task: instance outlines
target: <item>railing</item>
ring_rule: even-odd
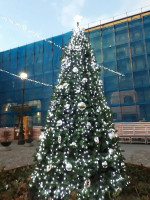
[[[146,5],[148,6],[144,6],[144,7],[133,10],[126,12],[110,17],[102,19],[97,20],[89,23],[87,24],[82,25],[80,26],[86,29],[101,25],[117,20],[118,20],[128,17],[142,13],[150,10],[150,5]]]

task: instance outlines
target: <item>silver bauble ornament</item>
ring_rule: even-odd
[[[58,142],[60,145],[61,141],[61,136],[58,136]]]
[[[71,171],[72,170],[72,166],[71,163],[66,163],[66,169],[67,171]]]
[[[74,67],[73,70],[74,73],[78,73],[78,68],[76,67]]]
[[[98,137],[94,137],[95,144],[96,142],[98,145],[99,141],[99,138]]]
[[[58,120],[57,122],[57,126],[61,126],[62,124],[62,120]]]
[[[89,129],[91,127],[91,123],[89,122],[87,122],[87,128]]]
[[[84,110],[86,108],[86,104],[84,102],[80,102],[79,104],[78,102],[78,107],[80,110]]]
[[[105,168],[107,168],[108,164],[107,165],[107,161],[103,161],[105,162],[102,162],[102,166]]]
[[[83,78],[81,82],[85,84],[88,80],[87,78]]]
[[[67,109],[71,108],[70,107],[70,104],[66,104],[64,107]]]
[[[87,188],[91,186],[91,181],[92,180],[88,179],[85,181],[85,185]]]
[[[67,88],[69,84],[68,83],[64,83],[63,86],[63,88],[67,89],[65,88]]]
[[[39,162],[40,161],[42,160],[42,156],[40,155],[39,154],[37,158]]]
[[[49,172],[51,170],[52,166],[51,164],[47,166],[46,171]]]

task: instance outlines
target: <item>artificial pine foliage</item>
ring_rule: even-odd
[[[61,62],[61,70],[58,81],[53,94],[50,108],[48,112],[46,124],[40,136],[39,146],[35,156],[36,165],[31,178],[30,186],[37,188],[40,199],[47,200],[69,200],[72,193],[76,194],[78,200],[107,200],[114,197],[123,186],[127,184],[127,180],[125,172],[125,168],[124,159],[118,145],[118,139],[117,134],[112,123],[112,115],[110,109],[107,104],[103,92],[102,83],[99,79],[100,75],[100,69],[96,63],[92,48],[84,34],[84,31],[77,28],[73,33],[69,45],[64,50],[64,55]]]

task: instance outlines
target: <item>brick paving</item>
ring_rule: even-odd
[[[33,142],[33,146],[29,147],[26,145],[19,145],[18,146],[17,141],[13,141],[11,145],[10,144],[10,149],[8,149],[8,152],[1,144],[0,147],[0,167],[5,167],[5,169],[9,169],[27,165],[34,164],[33,157],[34,154],[38,145],[38,142],[36,141]],[[142,164],[145,166],[150,167],[150,145],[138,144],[120,144],[121,149],[126,151],[122,154],[125,156],[126,162],[130,163],[137,164],[141,165]]]

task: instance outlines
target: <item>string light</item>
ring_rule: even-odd
[[[28,33],[33,35],[33,36],[45,41],[46,42],[47,42],[54,45],[55,46],[63,50],[64,50],[64,48],[52,41],[44,38],[37,33],[33,31],[28,29],[27,27],[28,26],[22,25],[7,17],[3,17],[5,16],[1,17],[1,19],[10,23],[13,25],[17,26],[18,27],[24,31],[28,32]],[[109,71],[116,74],[121,76],[125,76],[124,74],[117,72],[101,65],[99,65],[100,67]],[[76,15],[74,19],[76,22],[80,22],[80,21],[82,17],[77,15],[77,17]]]
[[[37,81],[27,78],[24,80],[27,80],[31,82],[43,85],[49,87],[53,87],[53,85],[48,84]],[[0,71],[8,74],[18,78],[21,79],[22,79],[20,76],[15,74],[2,69],[0,69]]]
[[[50,40],[48,40],[44,38],[40,35],[37,33],[33,31],[28,29],[26,25],[22,25],[16,22],[10,18],[6,17],[5,18],[4,16],[0,18],[3,20],[9,22],[9,23],[18,27],[24,31],[25,31],[37,38],[41,40],[43,40],[51,44],[52,44],[57,47],[61,49],[65,49],[63,48],[59,45],[54,42],[53,42]]]

